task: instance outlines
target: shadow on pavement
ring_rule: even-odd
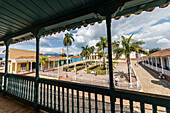
[[[169,86],[165,83],[159,80],[160,81],[152,80],[150,81],[153,83],[159,85],[161,85],[166,88],[170,89],[170,87],[167,87]]]
[[[170,90],[170,86],[167,85],[169,84],[167,84],[162,80],[159,79],[157,74],[145,66],[141,64],[139,65],[144,68],[149,74],[150,72],[150,75],[154,77],[154,78],[158,80],[159,81],[151,80],[152,83],[156,84],[161,85],[166,88],[169,88]]]
[[[129,81],[129,78],[126,72],[125,74],[123,71],[118,71],[120,72],[114,72],[114,76],[120,76],[120,78],[125,78],[126,81]]]

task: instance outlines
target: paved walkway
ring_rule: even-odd
[[[6,97],[8,96],[2,96],[0,93],[0,113],[36,113],[33,108],[19,102],[13,99]],[[40,111],[39,113],[47,113],[41,110]]]
[[[140,80],[140,82],[143,88],[143,92],[150,93],[165,95],[170,96],[170,85],[166,84],[163,80],[159,79],[157,75],[153,72],[145,67],[141,66],[142,65],[134,66],[134,63],[132,63],[137,74]]]

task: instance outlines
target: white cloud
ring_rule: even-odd
[[[41,53],[61,53],[61,48],[63,47],[52,47],[54,48],[46,47],[41,47],[40,50]]]

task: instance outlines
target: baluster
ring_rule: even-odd
[[[31,93],[32,91],[31,97],[32,103],[34,99],[33,93],[34,95],[34,82],[32,80],[32,84],[31,82],[32,86],[31,91],[32,89]]]
[[[120,112],[123,113],[123,100],[124,99],[120,98]]]
[[[24,90],[23,92],[24,88],[24,80],[22,78],[21,84],[22,88],[21,86],[21,98],[25,97],[24,96]]]
[[[0,74],[0,90],[2,90],[2,76]],[[9,83],[7,84],[9,85]],[[9,80],[8,79],[8,81],[9,81]],[[8,87],[9,87],[10,86],[8,86]],[[8,90],[7,89],[7,91],[8,91]]]
[[[47,84],[47,108],[49,108],[49,84]]]
[[[50,96],[51,108],[52,110],[52,85],[50,85],[50,90],[51,96]]]
[[[22,82],[23,84],[23,79],[21,79],[20,84],[20,96],[22,99],[22,92],[23,90],[22,91],[23,86]]]
[[[54,109],[56,112],[56,86],[54,86]]]
[[[25,91],[26,87],[25,89],[26,80],[24,80],[24,91],[23,89],[24,93],[24,100],[25,98]]]
[[[167,108],[166,106],[166,113],[170,113],[170,108]]]
[[[58,110],[60,113],[60,86],[58,86]]]
[[[69,113],[69,88],[67,88],[67,113]]]
[[[24,85],[24,99],[26,99],[26,86],[27,80],[25,80]]]
[[[14,90],[13,86],[14,88],[13,83],[13,78],[11,78],[11,93],[13,93],[13,88]]]
[[[84,91],[83,92],[82,98],[83,100],[83,113],[85,113],[85,102]]]
[[[46,84],[44,84],[44,107],[46,104],[46,100],[45,102],[46,96]]]
[[[98,109],[97,100],[97,94],[95,92],[95,109],[96,113],[98,113]]]
[[[21,79],[19,79],[19,97],[21,97]]]
[[[102,101],[103,113],[105,113],[105,99],[103,94],[102,96]]]
[[[140,106],[141,113],[145,113],[145,111],[144,102],[143,104],[141,101]]]
[[[133,113],[133,101],[131,100],[129,100],[130,104],[130,113]]]
[[[15,79],[14,77],[13,79],[13,88],[14,86],[13,94],[15,95],[16,88]]]
[[[19,96],[19,80],[21,79],[17,79],[17,96]]]
[[[28,83],[29,81],[27,79],[26,86],[27,90],[26,91],[26,98],[28,101]]]
[[[29,96],[28,100],[31,101],[30,99],[31,95],[31,81],[29,81]]]
[[[12,78],[12,86],[13,90],[12,88],[12,93],[13,95],[15,93],[15,89],[14,78]]]
[[[79,113],[80,109],[79,111],[79,90],[77,90],[77,113]]]
[[[92,93],[88,92],[89,104],[89,113],[91,113],[91,94]]]
[[[15,78],[15,95],[18,96],[18,92],[17,94],[18,90],[18,85],[17,81],[18,83],[18,78]]]
[[[62,87],[62,95],[63,99],[62,97],[63,107],[63,113],[65,113],[65,105],[64,92],[64,87]]]
[[[42,83],[40,83],[40,88],[41,86],[40,93],[40,105],[42,105]]]
[[[74,113],[74,89],[72,89],[72,113]]]
[[[157,113],[157,106],[156,105],[152,105],[153,113]]]
[[[8,88],[7,89],[8,92],[10,92],[10,78],[8,78]],[[2,87],[1,87],[2,88]],[[1,89],[2,90],[2,89]]]

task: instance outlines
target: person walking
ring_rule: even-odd
[[[117,76],[115,79],[115,85],[118,86],[118,84],[119,78]]]

